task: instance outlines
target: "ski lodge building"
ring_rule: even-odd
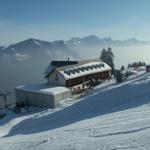
[[[64,100],[68,99],[72,97],[72,94],[76,94],[82,92],[82,91],[100,83],[104,80],[109,79],[111,76],[111,67],[105,63],[100,61],[99,59],[95,60],[77,61],[52,61],[46,70],[44,74],[44,75],[48,82],[44,84],[21,86],[16,87],[15,91],[16,95],[16,103],[24,103],[24,104],[29,106],[44,107],[53,108],[60,104],[61,101]]]
[[[77,61],[52,61],[45,72],[45,77],[48,81],[48,84],[55,85],[59,85],[67,87],[73,90],[74,91],[78,91],[83,90],[89,86],[92,86],[104,80],[109,79],[110,79],[111,75],[111,67],[105,63],[100,61],[99,59],[93,59],[95,60]]]

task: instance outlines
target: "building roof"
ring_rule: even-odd
[[[68,88],[61,86],[52,86],[45,84],[37,84],[35,85],[20,86],[15,87],[17,88],[15,89],[18,90],[30,92],[39,93],[49,95],[55,95],[60,94],[66,92],[70,91],[69,90]]]
[[[55,70],[56,67],[57,69],[60,68],[65,68],[71,66],[79,64],[78,63],[78,61],[52,61],[47,68],[44,73],[45,78],[47,78],[52,71],[53,73],[53,70]]]
[[[51,65],[57,67],[61,67],[65,66],[74,65],[78,64],[78,61],[71,61],[67,60],[69,61],[53,61],[52,60]]]
[[[146,67],[150,67],[150,64],[146,64]]]
[[[69,61],[71,62],[67,65],[66,66],[66,61],[65,61],[64,65],[56,65],[54,67],[54,65],[52,62],[49,66],[45,72],[45,77],[48,77],[51,72],[55,69],[59,71],[66,80],[79,77],[82,76],[94,73],[102,72],[104,71],[111,70],[111,67],[105,63],[100,61],[100,59],[88,59],[90,60],[86,60],[78,61],[77,63],[73,63],[76,61]],[[60,64],[64,64],[62,62],[64,61],[60,61]],[[59,64],[58,61],[56,64],[58,63]]]
[[[100,62],[100,59],[87,59],[85,60],[81,60],[77,62],[79,63],[75,64],[66,66],[58,67],[57,66],[57,70],[62,71],[66,69],[77,67],[78,67],[85,64],[93,62],[97,61],[95,62]]]
[[[51,72],[55,70],[55,67],[50,64],[49,65],[45,71],[44,73],[44,77],[47,78]]]
[[[60,70],[61,74],[63,75],[66,80],[67,80],[71,79],[76,78],[87,75],[101,72],[105,71],[112,70],[110,66],[103,62],[99,62],[101,61],[97,62],[92,62],[86,63],[80,66],[76,66],[71,68],[67,68],[63,70]]]

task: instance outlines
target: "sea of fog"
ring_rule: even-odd
[[[44,78],[44,74],[43,74],[46,68],[50,62],[49,63],[49,60],[38,61],[40,60],[34,61],[18,62],[14,62],[8,59],[7,61],[5,58],[5,61],[0,61],[0,91],[6,92],[5,91],[7,90],[13,92],[11,93],[14,93],[7,97],[9,102],[13,102],[15,100],[14,91],[15,87],[19,85],[34,84],[36,84],[46,82]],[[112,50],[113,50],[115,56],[114,60],[115,62],[115,66],[117,69],[121,67],[123,65],[127,66],[128,63],[131,63],[135,61],[145,61],[146,63],[150,63],[150,46],[144,46],[116,47],[112,46]],[[76,50],[82,58],[98,58],[103,47],[91,47],[93,48],[78,49]],[[3,101],[1,96],[0,98],[0,103]]]
[[[44,72],[49,62],[43,61],[38,61],[37,59],[37,62],[33,61],[19,62],[7,61],[9,62],[1,62],[0,65],[0,92],[4,92],[8,90],[8,91],[12,92],[12,94],[8,96],[8,102],[9,104],[14,102],[15,100],[15,96],[14,91],[15,87],[20,85],[35,84],[46,82],[46,81],[44,78]],[[3,100],[1,96],[0,99],[0,104],[3,103]]]

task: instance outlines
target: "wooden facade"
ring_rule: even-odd
[[[77,85],[82,84],[85,82],[90,81],[92,81],[92,79],[97,80],[95,81],[99,80],[103,80],[110,79],[111,73],[110,69],[109,71],[107,71],[96,73],[83,76],[71,79],[66,80],[66,87],[72,87]]]

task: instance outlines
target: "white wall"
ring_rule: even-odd
[[[30,106],[41,107],[49,108],[53,108],[57,106],[60,102],[60,101],[64,100],[68,98],[71,98],[71,91],[69,90],[56,95],[43,94],[41,93],[24,90],[18,90],[14,91],[16,92],[16,102],[21,101],[26,102],[24,103]]]
[[[57,85],[61,85],[65,86],[65,79],[60,73],[60,71],[59,73],[56,69],[55,71],[53,71],[50,75],[48,79],[48,83],[51,84]],[[57,80],[56,77],[56,73],[57,75]]]
[[[51,95],[39,93],[35,92],[37,93],[31,91],[17,90],[15,91],[16,95],[16,100],[17,102],[20,101],[26,102],[24,103],[30,106],[41,107],[52,108],[56,107],[54,105],[54,97]]]

